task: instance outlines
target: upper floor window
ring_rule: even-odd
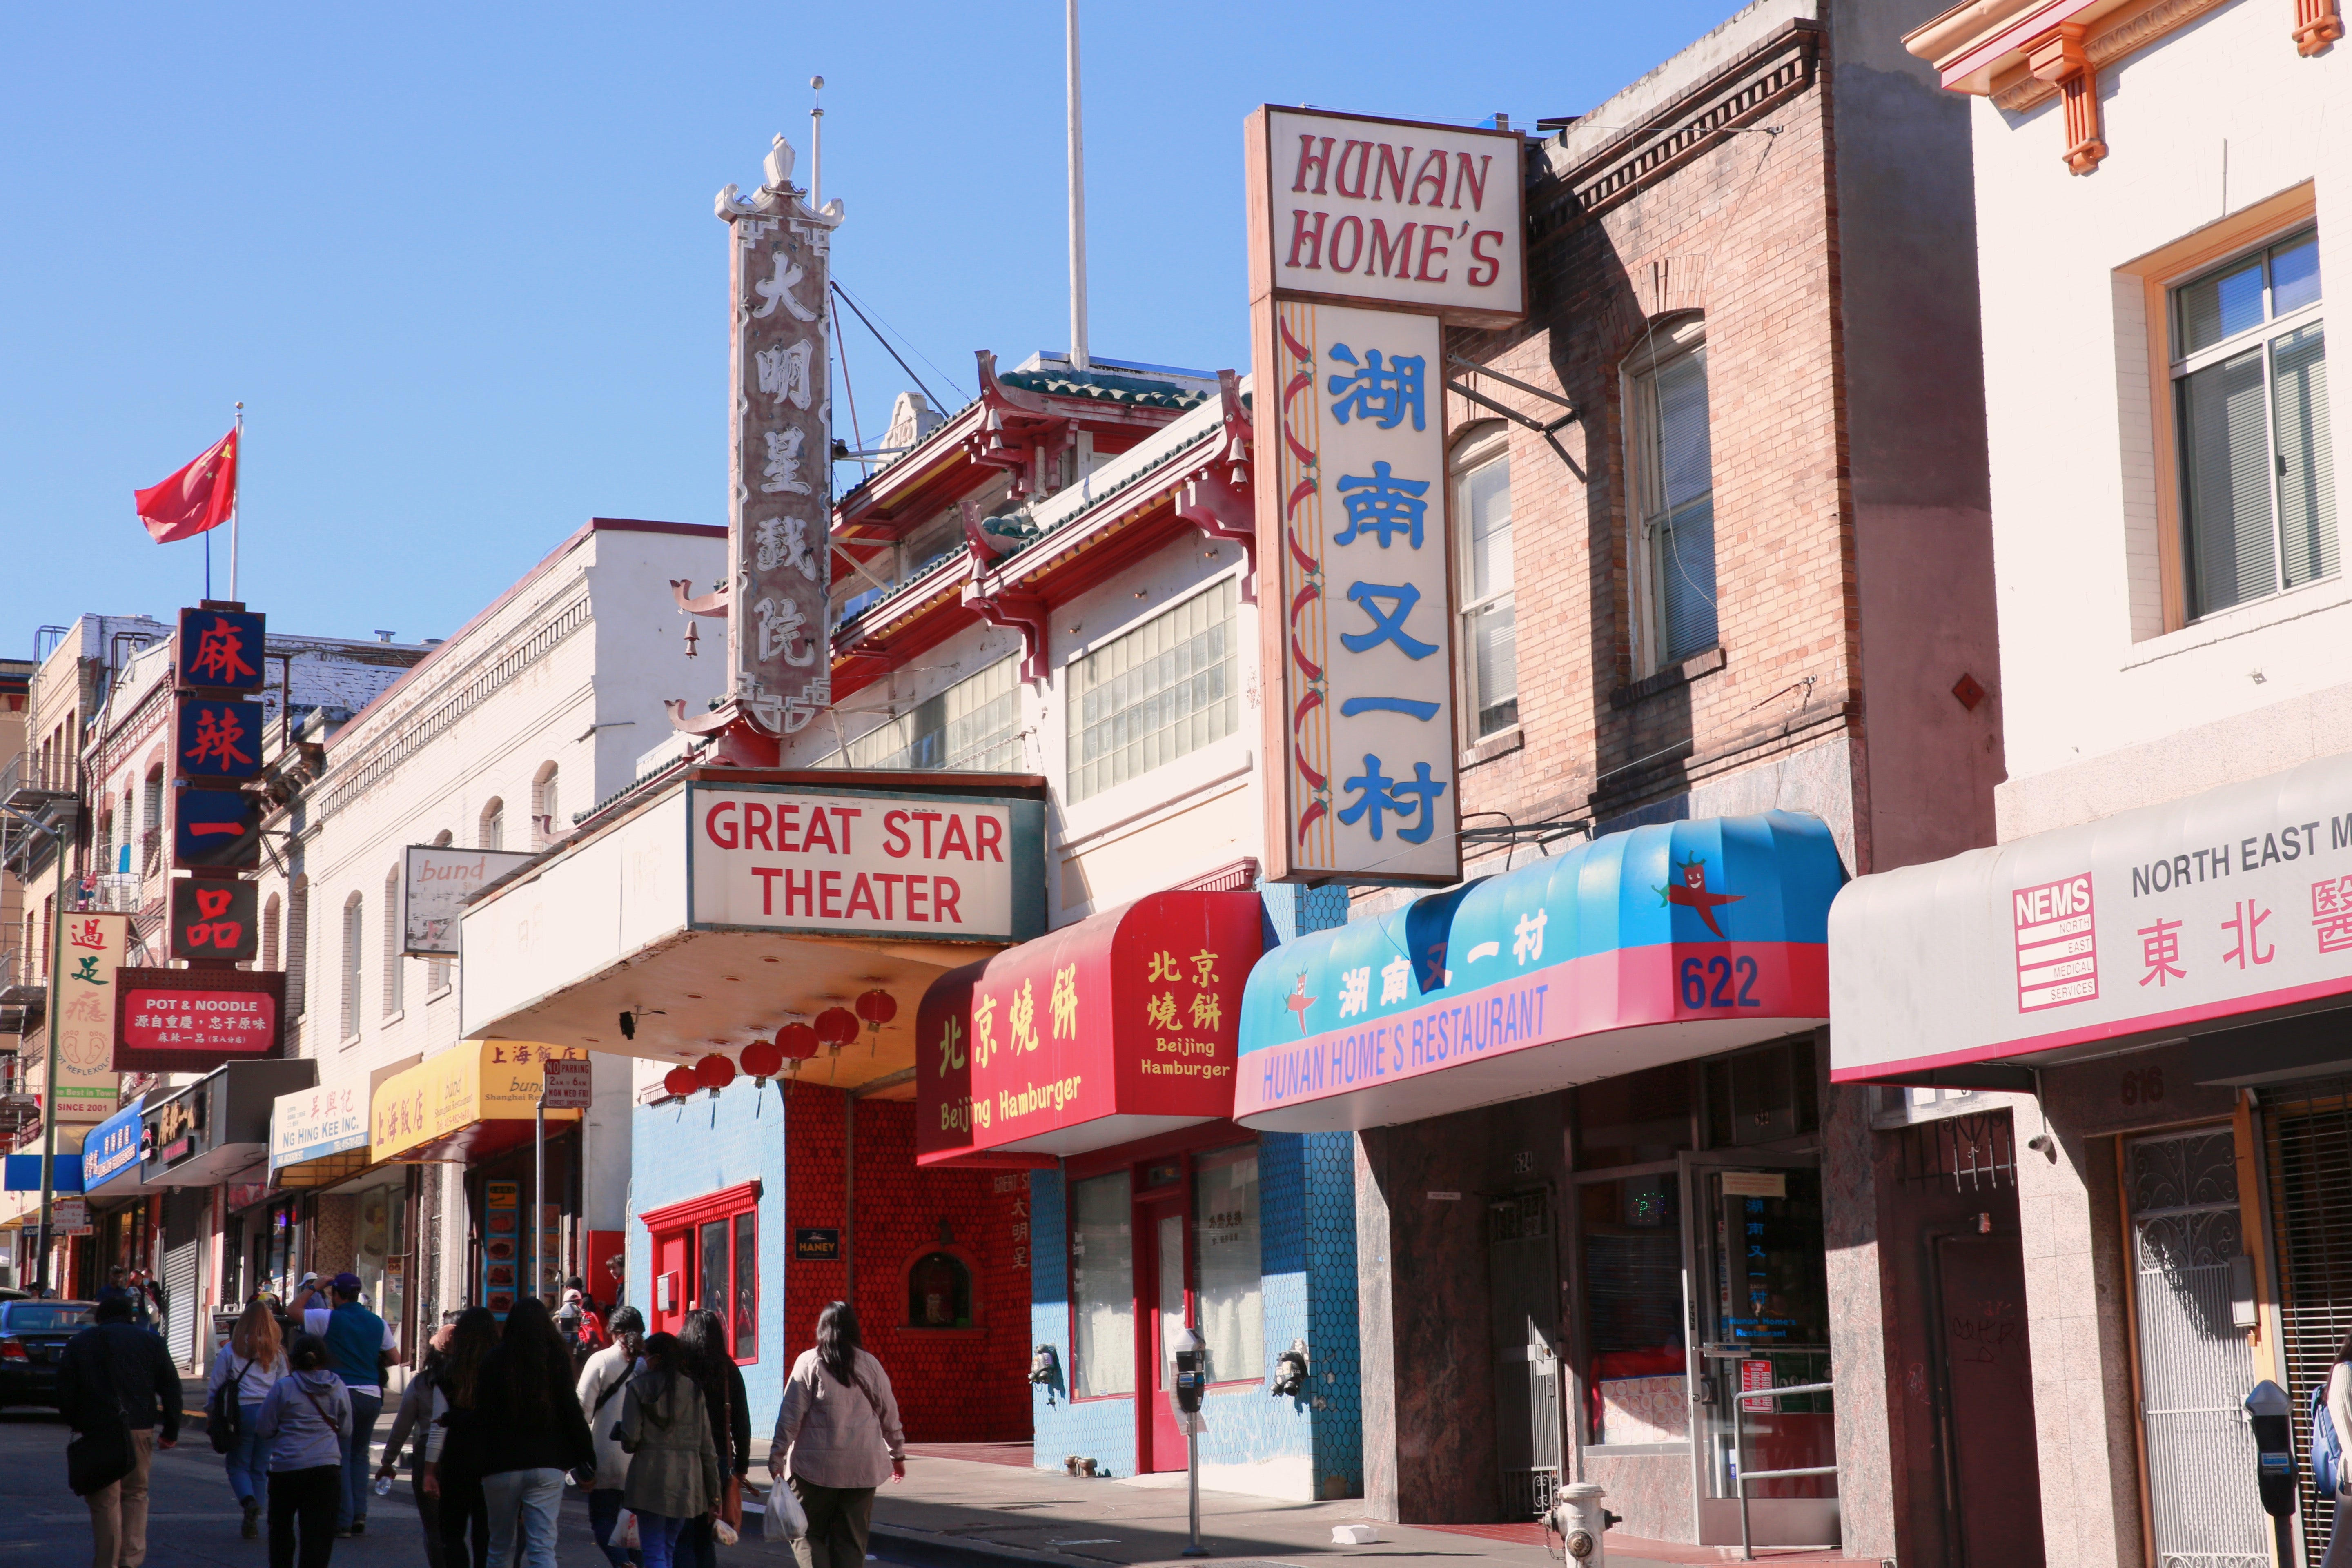
[[[1485,738],[1517,722],[1510,472],[1507,437],[1499,430],[1466,445],[1457,461],[1455,509],[1461,550],[1463,668],[1474,738]]]
[[[1658,668],[1717,646],[1718,631],[1706,351],[1703,321],[1694,317],[1676,326],[1654,329],[1628,363],[1631,416],[1633,492],[1639,520],[1636,554],[1645,595],[1649,667]]]
[[[823,765],[879,770],[1016,771],[1020,766],[1018,656],[999,660],[852,741],[841,751],[825,759]]]
[[[550,762],[543,764],[534,784],[533,836],[535,847],[544,847],[561,837],[566,828],[562,819],[558,764]]]
[[[2238,258],[2170,290],[2171,370],[2180,458],[2189,614],[2200,616],[2331,574],[2337,569],[2318,256],[2315,231],[2306,230]]]
[[[1079,802],[1234,732],[1238,725],[1237,683],[1234,673],[1238,580],[1229,576],[1070,663],[1068,677],[1069,799]]]
[[[360,893],[350,894],[343,910],[341,1037],[347,1041],[357,1037],[361,1030],[361,996],[362,953],[362,901]]]
[[[479,818],[478,848],[495,851],[502,849],[503,831],[503,801],[494,797],[483,809]]]

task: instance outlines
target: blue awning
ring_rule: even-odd
[[[103,1195],[110,1180],[116,1193],[127,1193],[139,1185],[137,1172],[142,1150],[143,1095],[108,1120],[99,1124],[84,1140],[82,1156],[85,1190],[92,1195]]]
[[[1419,900],[1403,909],[1299,939],[1266,953],[1254,968],[1243,1002],[1235,1120],[1261,1130],[1324,1131],[1409,1121],[1777,1037],[1827,1022],[1827,912],[1846,875],[1827,826],[1813,816],[1778,811],[1749,816],[1690,820],[1616,833],[1528,867]]]

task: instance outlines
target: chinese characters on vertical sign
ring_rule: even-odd
[[[772,734],[792,733],[803,728],[831,701],[828,612],[831,443],[827,292],[831,233],[843,217],[838,201],[814,212],[791,183],[794,151],[779,136],[766,161],[767,182],[751,199],[721,193],[719,214],[730,226],[730,278],[734,341],[730,367],[730,649],[732,691],[743,707]]]
[[[55,1104],[58,1124],[96,1124],[114,1115],[120,1083],[113,1064],[116,1008],[115,984],[127,941],[129,916],[115,914],[64,914],[63,963],[58,977],[55,1002],[59,1009],[57,1084],[43,1087],[44,1100]]]
[[[1252,115],[1247,128],[1255,450],[1274,456],[1274,482],[1256,485],[1258,562],[1274,563],[1280,592],[1267,596],[1264,656],[1275,699],[1266,703],[1268,790],[1268,879],[1445,884],[1460,877],[1449,490],[1445,470],[1445,324],[1503,326],[1525,313],[1520,137],[1504,132],[1267,108]]]
[[[1261,529],[1270,505],[1276,535],[1261,542],[1260,560],[1279,563],[1278,646],[1268,647],[1282,697],[1269,707],[1269,755],[1282,758],[1286,787],[1277,791],[1278,864],[1290,875],[1447,882],[1458,877],[1450,572],[1444,459],[1441,327],[1434,317],[1278,301],[1269,310],[1272,371],[1259,416],[1274,423],[1258,449],[1276,453],[1276,484],[1261,489]]]

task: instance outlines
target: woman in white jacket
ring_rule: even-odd
[[[234,1385],[237,1418],[236,1436],[226,1455],[228,1480],[243,1510],[242,1536],[256,1539],[268,1501],[268,1462],[269,1444],[258,1432],[259,1411],[273,1386],[289,1372],[278,1322],[268,1304],[257,1300],[247,1305],[227,1341],[221,1345],[209,1372],[207,1392],[208,1407],[224,1388]]]
[[[640,1549],[621,1547],[614,1538],[631,1458],[615,1436],[623,1408],[620,1393],[635,1372],[641,1369],[644,1335],[643,1317],[635,1308],[625,1305],[613,1311],[607,1326],[615,1342],[592,1354],[584,1364],[575,1391],[591,1429],[596,1458],[593,1478],[588,1484],[587,1499],[593,1536],[614,1568],[629,1568],[643,1562]]]

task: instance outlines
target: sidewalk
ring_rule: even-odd
[[[991,1462],[949,1457],[954,1447],[918,1445],[909,1455],[907,1482],[880,1489],[875,1507],[872,1550],[877,1558],[915,1568],[1095,1568],[1180,1563],[1188,1540],[1187,1496],[1181,1476],[1147,1478],[1142,1482],[1076,1479],[1013,1463],[1013,1445],[982,1445]],[[1548,1547],[1540,1524],[1435,1527],[1377,1523],[1379,1542],[1357,1547],[1333,1544],[1333,1526],[1366,1522],[1360,1501],[1294,1502],[1202,1490],[1202,1539],[1213,1558],[1289,1568],[1318,1559],[1336,1568],[1340,1559],[1409,1558],[1500,1568],[1556,1568],[1561,1560],[1556,1537]],[[1738,1549],[1638,1541],[1612,1531],[1606,1543],[1612,1562],[1696,1564],[1738,1560]],[[1777,1564],[1840,1561],[1836,1553],[1765,1550],[1758,1557]]]

